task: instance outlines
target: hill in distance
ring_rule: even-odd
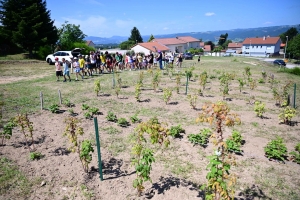
[[[202,41],[211,41],[215,42],[218,37],[222,34],[228,33],[228,39],[236,42],[243,41],[245,38],[250,37],[259,37],[268,36],[273,37],[278,36],[293,27],[298,27],[298,25],[285,25],[281,26],[273,26],[267,27],[251,28],[243,29],[221,30],[215,31],[197,32],[193,32],[179,33],[159,35],[154,35],[155,38],[172,38],[180,36],[191,36],[197,39],[202,39]],[[122,41],[127,41],[127,40],[129,36],[113,36],[108,38],[102,37],[93,36],[89,36],[84,39],[86,40],[90,40],[94,42],[96,44],[118,44],[124,42]],[[146,36],[142,36],[144,42],[148,41],[150,37],[150,35],[144,35]]]

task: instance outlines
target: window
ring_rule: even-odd
[[[266,49],[269,50],[271,49],[271,46],[267,46]]]
[[[61,54],[61,52],[56,52],[56,53],[52,55],[54,56],[60,56]]]
[[[255,47],[258,48],[258,46]]]
[[[262,46],[259,47],[262,48]]]
[[[249,49],[249,46],[244,47],[247,49]]]

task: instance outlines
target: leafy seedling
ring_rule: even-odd
[[[277,138],[268,143],[266,147],[264,147],[265,154],[267,158],[272,159],[279,160],[284,162],[285,159],[287,155],[287,148],[282,138],[277,136]]]
[[[185,133],[185,131],[181,126],[180,124],[176,126],[171,126],[170,131],[170,135],[175,138],[180,138],[182,137],[181,133]]]
[[[130,119],[132,123],[138,123],[142,120],[138,118],[136,113],[135,115],[131,116]]]
[[[291,159],[292,161],[298,163],[296,164],[300,164],[300,143],[298,143],[295,147],[295,151],[291,152],[290,151]]]
[[[128,121],[124,118],[120,118],[117,120],[117,124],[122,127],[126,127],[130,125]]]
[[[57,104],[52,104],[49,108],[49,109],[51,112],[52,113],[58,113],[60,109],[59,110],[59,105]]]
[[[205,147],[206,147],[209,141],[209,137],[211,136],[212,132],[212,130],[208,128],[205,128],[201,130],[200,133],[196,134],[191,134],[188,136],[188,140],[195,145],[199,144],[200,146]]]
[[[82,107],[81,105],[82,110],[88,110],[90,107],[86,104],[82,104]]]
[[[42,158],[44,156],[39,152],[31,152],[30,155],[30,160],[38,160]]]
[[[116,122],[117,120],[117,118],[115,114],[111,111],[109,111],[106,117],[107,120],[112,122]]]

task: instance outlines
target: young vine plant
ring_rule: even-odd
[[[223,136],[224,126],[233,126],[242,122],[236,113],[230,113],[230,110],[228,106],[225,102],[220,101],[215,104],[205,105],[202,107],[202,111],[197,119],[198,122],[207,122],[211,124],[215,123],[215,129],[216,133],[211,135],[212,141],[216,148],[217,148],[212,156],[209,157],[210,161],[207,167],[209,171],[206,177],[209,183],[202,185],[201,189],[205,191],[205,195],[207,199],[229,199],[234,197],[234,186],[236,183],[236,176],[229,172],[232,164],[234,164],[233,158],[231,154],[227,151]]]
[[[141,195],[144,189],[144,182],[151,181],[150,175],[152,167],[152,163],[155,162],[154,151],[148,147],[146,145],[147,140],[144,134],[148,134],[150,136],[150,140],[152,144],[163,144],[167,147],[170,142],[168,138],[169,133],[169,129],[166,128],[166,124],[160,123],[156,117],[146,122],[142,122],[137,126],[135,130],[132,150],[133,158],[131,162],[135,167],[136,171],[136,178],[133,182],[133,187],[137,189],[138,196],[142,196]]]

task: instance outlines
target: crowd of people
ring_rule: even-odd
[[[76,77],[75,81],[79,81],[79,77],[83,80],[85,76],[92,76],[96,74],[110,73],[114,71],[119,71],[128,70],[128,71],[140,69],[146,69],[155,68],[159,67],[162,71],[167,66],[173,66],[175,61],[176,67],[182,67],[183,58],[181,53],[177,55],[176,57],[174,53],[168,53],[162,52],[158,50],[156,53],[151,52],[147,55],[140,53],[134,54],[127,53],[123,55],[117,52],[113,54],[108,53],[107,51],[104,53],[99,51],[95,52],[91,51],[89,55],[83,55],[79,54],[78,57],[71,57],[71,63],[63,58],[61,63],[58,59],[59,58],[55,58],[55,62],[57,81],[59,81],[60,76],[64,76],[64,83],[67,79],[71,82],[70,73],[75,73]]]

